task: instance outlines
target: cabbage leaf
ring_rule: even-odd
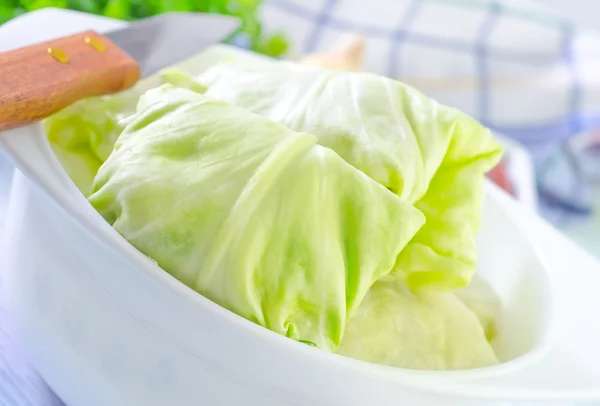
[[[412,292],[408,287],[396,278],[384,277],[373,285],[353,319],[349,322],[339,353],[347,356],[365,361],[397,367],[427,370],[451,370],[477,368],[498,364],[498,360],[477,315],[453,293],[443,293],[435,291]]]
[[[425,219],[418,210],[341,159],[334,151],[317,144],[314,135],[295,132],[264,117],[185,89],[165,85],[149,91],[140,98],[135,115],[129,119],[111,154],[97,174],[89,201],[106,220],[133,245],[182,282],[218,304],[258,324],[294,339],[312,342],[322,349],[335,351],[342,340],[346,325],[375,281],[390,272],[399,253],[422,225]]]
[[[223,100],[265,116],[295,131],[308,132],[317,136],[319,144],[332,149],[348,162],[423,212],[427,222],[397,259],[395,274],[411,288],[432,287],[443,290],[452,290],[468,284],[476,269],[476,237],[480,224],[484,176],[500,159],[501,149],[489,132],[477,122],[459,111],[439,104],[416,90],[397,81],[371,74],[328,70],[285,62],[258,61],[241,53],[215,66],[196,78],[200,88],[207,88],[205,95]],[[182,72],[163,72],[163,81],[177,80],[182,83]]]

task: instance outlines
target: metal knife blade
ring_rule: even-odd
[[[142,76],[146,76],[191,56],[208,46],[224,40],[238,28],[240,23],[237,19],[227,16],[201,14],[196,13],[168,13],[131,23],[128,27],[103,34],[107,37],[139,63]]]

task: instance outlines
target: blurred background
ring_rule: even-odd
[[[475,117],[495,132],[506,148],[505,160],[489,177],[531,209],[539,213],[593,254],[600,258],[600,74],[600,0],[368,0],[178,0],[0,0],[0,24],[24,13],[47,7],[67,8],[124,20],[133,20],[169,11],[194,11],[233,15],[243,20],[242,28],[227,42],[274,57],[296,57],[327,51],[342,36],[349,33],[359,34],[366,41],[362,69],[397,78],[419,89],[441,102],[458,108]]]

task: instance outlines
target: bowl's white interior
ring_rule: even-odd
[[[507,361],[523,355],[543,345],[550,333],[553,320],[552,297],[547,273],[544,266],[531,243],[523,235],[515,223],[488,196],[484,207],[482,228],[478,238],[478,252],[479,256],[478,273],[481,277],[490,283],[502,302],[502,313],[497,336],[493,341],[493,345],[501,361]]]

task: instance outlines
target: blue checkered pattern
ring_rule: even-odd
[[[600,97],[593,97],[594,93],[600,94],[600,86],[589,73],[600,59],[600,37],[580,30],[565,18],[533,13],[512,7],[515,3],[496,0],[269,0],[263,9],[266,29],[283,31],[291,36],[295,53],[307,53],[325,50],[337,35],[347,32],[359,32],[367,37],[366,69],[403,80],[442,102],[457,107],[474,116],[490,128],[523,144],[532,152],[538,172],[540,196],[544,211],[552,220],[559,221],[567,214],[588,214],[591,208],[585,198],[585,184],[577,169],[577,158],[568,153],[567,141],[574,136],[600,127]],[[556,176],[556,169],[566,173]]]

